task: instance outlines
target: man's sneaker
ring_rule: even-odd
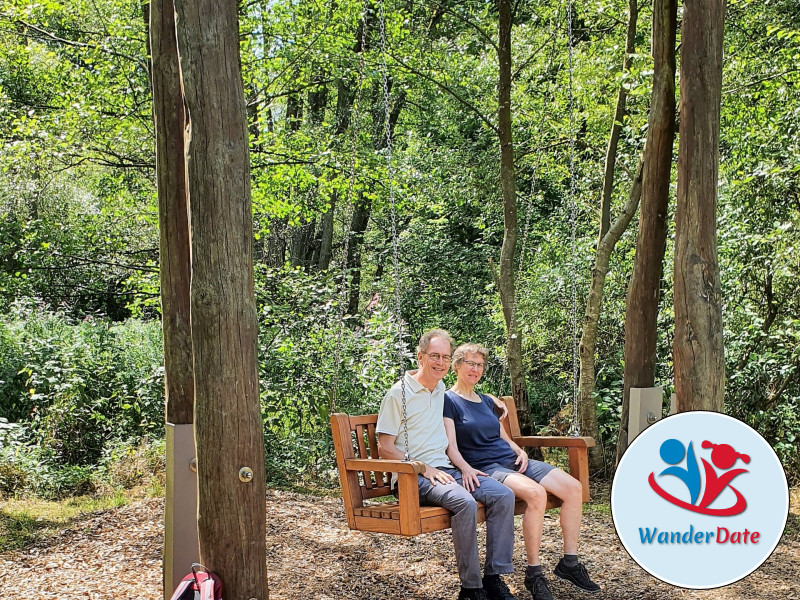
[[[466,588],[462,587],[458,596],[458,600],[489,600],[485,590],[482,588]]]
[[[601,590],[600,586],[593,582],[590,578],[584,565],[580,563],[574,566],[565,566],[563,557],[554,570],[554,574],[560,579],[568,581],[586,592],[595,593]]]
[[[539,574],[525,577],[524,584],[531,594],[534,600],[554,600],[553,596],[546,578],[543,574]]]
[[[510,591],[507,585],[503,580],[500,575],[488,575],[483,577],[483,586],[489,600],[517,600],[515,596]]]

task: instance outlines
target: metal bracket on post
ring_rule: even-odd
[[[193,424],[178,424],[166,423],[166,486],[165,495],[163,577],[164,599],[170,598],[183,577],[192,571],[192,564],[200,562],[197,517],[197,492],[196,457]]]
[[[628,431],[628,442],[629,444],[646,428],[661,418],[662,414],[663,392],[663,388],[660,386],[649,388],[630,388],[630,405]]]

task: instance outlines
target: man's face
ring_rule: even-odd
[[[448,341],[440,337],[434,337],[430,341],[426,350],[418,353],[418,359],[420,367],[420,374],[427,379],[432,379],[437,382],[444,378],[448,371],[450,364],[451,347]]]

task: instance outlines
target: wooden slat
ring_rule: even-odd
[[[336,451],[337,465],[339,472],[346,518],[350,529],[356,529],[357,525],[354,514],[354,509],[363,505],[357,473],[346,469],[346,460],[353,457],[354,453],[351,436],[351,421],[346,414],[336,413],[331,416],[332,435]]]
[[[367,425],[367,435],[368,455],[363,457],[366,458],[379,459],[378,443],[376,431],[376,424],[371,423]],[[391,474],[384,471],[375,471],[374,473],[377,486],[389,486],[391,481]]]
[[[522,447],[561,447],[568,448],[572,447],[583,448],[593,447],[595,444],[593,438],[589,437],[546,436],[521,436],[512,438],[515,442]]]
[[[508,417],[502,421],[502,423],[507,432],[512,439],[521,436],[521,432],[519,427],[517,411],[513,397],[514,396],[501,396],[499,399],[505,403],[508,410]]]

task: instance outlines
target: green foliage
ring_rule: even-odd
[[[8,357],[0,401],[0,411],[13,419],[29,423],[33,441],[54,464],[66,463],[77,467],[96,464],[106,444],[113,441],[159,433],[163,419],[163,391],[160,330],[157,324],[130,320],[119,326],[106,320],[87,317],[82,322],[72,322],[62,313],[50,312],[35,304],[16,304],[9,315],[0,317],[0,352]]]
[[[259,359],[268,472],[278,481],[297,482],[333,468],[332,441],[328,432],[331,411],[357,413],[376,412],[385,392],[398,376],[396,340],[396,324],[385,308],[376,307],[364,321],[348,315],[341,321],[341,298],[332,277],[310,276],[299,269],[262,270],[257,278],[257,295],[262,308]]]

